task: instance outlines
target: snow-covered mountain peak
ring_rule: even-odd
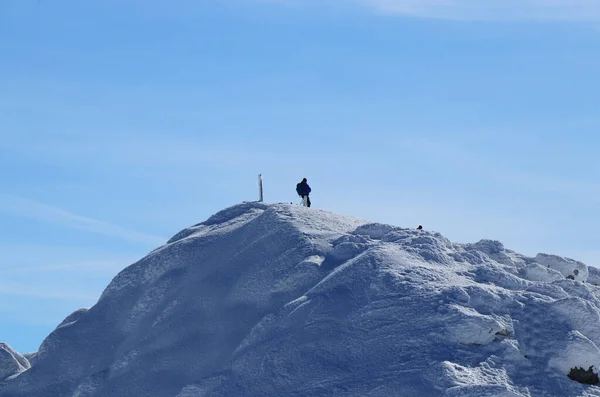
[[[30,368],[30,364],[28,360],[5,343],[0,343],[0,379],[9,379],[15,377],[26,370]]]
[[[600,365],[600,295],[598,270],[573,260],[542,254],[532,258],[512,252],[496,241],[485,240],[472,244],[455,244],[437,233],[369,222],[324,211],[284,204],[243,203],[215,214],[206,221],[177,233],[170,241],[116,276],[94,307],[72,314],[47,338],[32,359],[32,369],[10,373],[11,379],[0,384],[0,397],[193,396],[600,396],[600,388],[579,384],[567,377],[572,368],[597,369]]]

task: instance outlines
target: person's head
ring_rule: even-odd
[[[420,225],[416,228],[419,230],[422,230],[423,229],[422,225]]]
[[[303,178],[302,182],[306,183],[307,182],[307,178]]]

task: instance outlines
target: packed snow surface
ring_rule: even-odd
[[[221,211],[204,222],[180,232],[167,243],[116,276],[93,307],[75,312],[59,325],[29,360],[0,344],[0,397],[102,397],[149,396],[172,397],[279,396],[317,396],[404,397],[439,396],[453,397],[600,396],[600,387],[580,384],[566,377],[572,367],[600,369],[600,288],[600,272],[577,261],[544,254],[529,258],[506,249],[499,242],[484,240],[474,244],[454,244],[439,234],[374,223],[297,205],[246,203]]]

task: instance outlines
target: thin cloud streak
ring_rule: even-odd
[[[521,20],[580,21],[600,21],[600,0],[491,0],[487,1],[475,0],[358,0],[359,2],[375,8],[381,12],[418,17],[455,20],[496,20],[500,21]]]
[[[161,245],[165,243],[167,239],[162,237],[150,235],[103,222],[98,220],[82,216],[76,215],[62,209],[44,204],[33,200],[13,195],[0,193],[0,211],[8,212],[13,215],[17,215],[31,219],[59,224],[63,226],[75,229],[84,230],[91,232],[121,239],[129,242],[140,243],[152,246]]]
[[[11,274],[35,273],[46,272],[50,272],[63,271],[67,272],[78,271],[92,271],[103,274],[115,274],[134,262],[134,260],[125,260],[121,261],[96,261],[72,263],[56,265],[25,267],[18,267],[5,269],[2,273]]]
[[[568,178],[549,174],[543,174],[525,171],[510,165],[510,163],[498,158],[480,154],[475,149],[469,150],[449,142],[443,142],[426,139],[415,139],[399,142],[408,152],[419,153],[432,159],[447,159],[448,167],[454,167],[462,171],[469,170],[472,176],[477,174],[480,178],[491,179],[530,191],[559,194],[581,199],[591,202],[596,202],[600,197],[600,189],[594,181],[582,179],[575,177]]]
[[[2,281],[4,282],[0,282],[0,296],[3,295],[21,297],[28,297],[58,300],[79,302],[77,303],[86,302],[97,302],[99,295],[93,295],[80,292],[67,292],[41,288],[38,286],[33,287],[16,283]]]

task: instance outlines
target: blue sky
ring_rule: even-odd
[[[263,173],[267,202],[296,202],[294,186],[304,176],[310,181],[314,207],[408,227],[421,224],[461,243],[487,238],[503,241],[507,247],[529,255],[545,252],[572,257],[593,265],[600,264],[599,238],[600,168],[596,159],[599,146],[600,1],[554,1],[550,7],[539,1],[447,1],[419,0],[291,1],[109,0],[82,2],[78,0],[5,0],[0,3],[0,309],[0,338],[21,352],[32,351],[64,317],[78,308],[92,306],[113,276],[179,231],[230,205],[257,198],[256,174]]]

